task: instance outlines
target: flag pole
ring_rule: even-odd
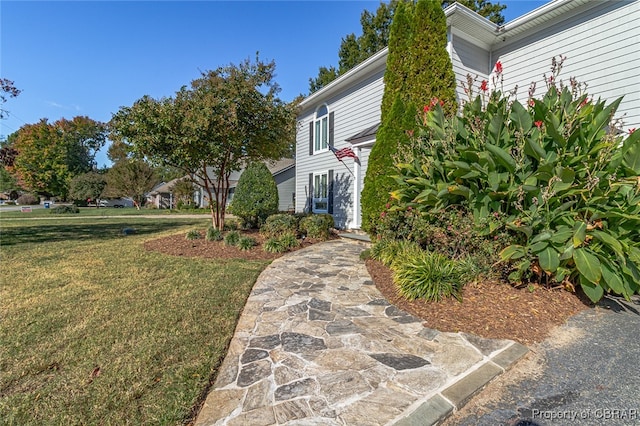
[[[355,175],[350,169],[343,161],[344,160],[339,160],[345,167],[354,178],[355,180]]]

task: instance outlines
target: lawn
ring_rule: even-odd
[[[143,208],[139,210],[135,208],[113,208],[79,207],[80,213],[76,214],[65,214],[64,217],[73,217],[75,218],[89,216],[107,217],[118,216],[146,216],[150,215],[169,216],[177,216],[185,214],[202,214],[203,217],[211,215],[210,211],[206,209],[178,210]],[[31,212],[23,212],[14,210],[7,206],[0,206],[0,218],[20,219],[25,218],[41,217],[54,218],[62,215],[53,214],[54,208],[46,209],[38,206],[32,208]]]
[[[219,260],[176,257],[143,250],[143,241],[208,225],[207,219],[181,219],[177,217],[159,220],[139,218],[109,218],[18,220],[3,219],[0,223],[1,238],[2,284],[0,291],[0,417],[2,424],[28,425],[55,424],[182,424],[190,420],[222,360],[247,296],[260,271],[267,265],[266,261]],[[135,234],[126,236],[121,232],[124,227],[135,229]]]

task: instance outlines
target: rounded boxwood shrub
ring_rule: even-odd
[[[262,223],[264,223],[268,216],[277,212],[279,203],[277,186],[271,173],[265,164],[260,162],[256,162],[248,165],[240,177],[229,209],[231,213],[241,218],[245,227],[250,228],[259,228]]]
[[[300,231],[308,238],[323,240],[329,239],[331,232],[334,227],[334,220],[332,216],[328,214],[313,214],[302,218],[299,225]]]
[[[296,235],[298,234],[299,217],[289,214],[276,214],[268,217],[260,229],[260,233],[266,237],[277,237],[286,233],[290,233]]]

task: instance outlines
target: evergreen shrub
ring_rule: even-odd
[[[326,214],[312,214],[302,218],[300,221],[299,228],[302,233],[308,238],[322,240],[326,240],[330,238],[332,230],[334,227],[334,221],[333,216]]]
[[[288,233],[296,235],[298,234],[298,228],[300,219],[298,216],[283,213],[283,214],[270,215],[265,222],[260,228],[260,233],[266,237],[276,237]]]
[[[234,196],[229,208],[230,212],[243,220],[243,225],[247,228],[259,228],[264,223],[268,216],[278,212],[278,203],[279,205],[277,185],[271,173],[263,162],[255,162],[248,165],[240,177],[235,192]]]

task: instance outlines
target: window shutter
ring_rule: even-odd
[[[328,212],[329,214],[333,214],[334,194],[334,174],[333,170],[329,170],[328,173],[328,195],[327,193],[328,199]]]
[[[328,128],[329,134],[329,146],[334,146],[334,112],[329,113],[329,126],[328,124],[329,130]]]
[[[309,124],[309,156],[313,155],[314,149],[314,123],[312,120]]]
[[[308,213],[311,213],[313,209],[313,177],[314,177],[313,173],[309,173],[309,179],[308,192],[307,203]]]

